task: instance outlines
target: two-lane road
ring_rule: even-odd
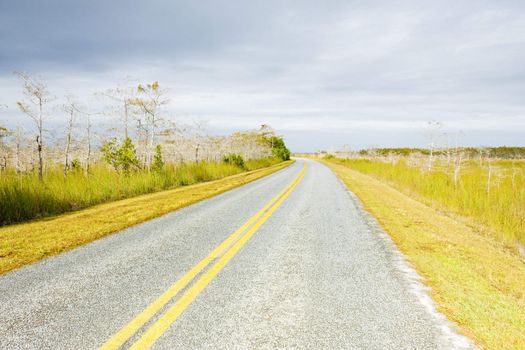
[[[270,176],[199,203],[139,225],[69,252],[20,269],[0,277],[0,349],[24,348],[75,349],[149,347],[164,349],[236,348],[249,349],[269,348],[352,349],[447,349],[471,347],[467,340],[453,332],[444,318],[434,312],[423,289],[388,238],[329,169],[313,160],[299,160],[291,166]]]

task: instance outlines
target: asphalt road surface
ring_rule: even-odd
[[[270,176],[199,203],[136,226],[66,253],[0,276],[0,349],[94,349],[103,346],[107,349],[121,348],[192,349],[262,349],[285,348],[331,349],[460,349],[473,347],[467,339],[457,334],[449,321],[435,311],[432,303],[414,271],[407,265],[388,237],[332,172],[322,164],[309,160],[297,160],[293,165]]]

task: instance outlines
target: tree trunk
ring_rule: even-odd
[[[428,163],[428,171],[430,172],[432,170],[433,156],[433,146],[434,148],[433,142],[430,146],[430,151]]]
[[[19,174],[21,173],[21,168],[20,151],[20,147],[21,139],[20,130],[19,127],[17,131],[16,142],[16,173]]]
[[[64,170],[63,168],[64,175],[66,178],[69,166],[69,155],[71,140],[71,135],[73,123],[73,110],[71,110],[71,112],[68,127],[68,132],[66,142],[65,156],[64,165]]]
[[[40,182],[44,181],[43,180],[43,165],[42,146],[41,137],[39,134],[36,139],[38,155],[38,177]]]
[[[91,135],[90,131],[91,127],[90,121],[90,117],[88,114],[87,119],[87,150],[86,159],[85,176],[87,177],[89,176],[90,164],[91,144]]]
[[[487,195],[490,195],[491,185],[492,170],[491,161],[489,157],[488,160],[488,172],[487,189]]]
[[[43,149],[43,141],[42,136],[43,136],[42,107],[42,99],[39,99],[39,111],[38,130],[39,134],[36,139],[37,145],[38,154],[39,162],[38,175],[40,183],[41,182],[43,182],[43,157],[42,153]]]
[[[125,113],[125,139],[129,138],[128,137],[128,100],[126,99],[124,103]]]
[[[195,149],[195,162],[198,163],[199,159],[198,160],[199,149],[199,145],[197,145],[197,147]]]

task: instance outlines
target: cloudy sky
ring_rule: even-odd
[[[0,123],[12,126],[24,118],[16,109],[15,101],[22,98],[20,85],[12,72],[19,69],[40,76],[57,98],[71,92],[81,97],[113,87],[129,76],[134,81],[158,81],[169,90],[170,100],[163,113],[180,121],[207,120],[211,132],[223,133],[239,129],[252,129],[263,123],[270,124],[283,134],[294,151],[311,151],[336,148],[346,145],[356,148],[372,146],[423,146],[428,142],[427,121],[440,121],[443,126],[442,131],[468,145],[525,145],[525,0],[358,1],[172,1],[142,1],[2,0],[0,6],[0,106]],[[53,110],[51,119],[60,124],[61,113]]]

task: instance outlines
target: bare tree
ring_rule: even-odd
[[[459,153],[457,153],[454,160],[454,173],[453,177],[454,187],[457,188],[457,184],[459,179],[461,168],[463,153],[461,152]]]
[[[91,143],[92,141],[92,133],[91,114],[89,113],[83,113],[85,114],[86,122],[86,147],[85,168],[85,176],[89,176],[92,147]]]
[[[206,135],[207,121],[196,121],[195,123],[194,121],[192,128],[191,127],[192,134],[191,138],[192,140],[195,153],[194,155],[195,157],[195,162],[198,162],[200,158],[199,157],[199,152],[205,142],[206,138]]]
[[[2,158],[0,161],[2,161],[0,164],[0,170],[7,170],[8,149],[4,141],[11,133],[7,128],[0,125],[0,154]]]
[[[512,175],[511,173],[512,188],[515,189],[516,185],[516,176],[518,172],[518,168],[516,166],[516,160],[517,156],[513,156],[515,157],[512,160]]]
[[[121,109],[122,116],[124,124],[124,138],[129,138],[129,125],[131,110],[136,98],[136,94],[132,88],[127,88],[119,87],[114,89],[109,89],[102,93],[101,95],[106,97],[118,103]]]
[[[447,168],[450,164],[451,158],[450,137],[449,133],[445,132],[444,131],[443,136],[446,140],[446,150],[447,164]]]
[[[429,130],[430,141],[429,146],[429,152],[428,165],[427,169],[429,172],[432,170],[434,150],[436,146],[436,139],[439,129],[441,129],[442,125],[440,122],[436,121],[430,121],[428,122]]]
[[[21,173],[21,132],[20,128],[17,128],[15,136],[15,154],[16,158],[15,165],[16,173],[19,174]]]
[[[43,181],[43,170],[44,166],[43,161],[43,149],[44,145],[43,138],[43,133],[44,129],[43,122],[44,121],[43,106],[50,101],[49,93],[46,86],[43,82],[32,77],[25,73],[17,72],[16,74],[22,82],[24,95],[25,95],[28,101],[18,101],[17,104],[23,113],[29,116],[34,121],[37,128],[37,134],[36,141],[38,156],[38,176],[40,181]]]
[[[63,170],[64,176],[66,176],[70,165],[70,153],[72,138],[73,127],[75,118],[75,114],[80,112],[78,105],[73,96],[66,96],[66,102],[63,106],[63,110],[67,113],[68,117],[67,131],[66,140],[64,161]]]
[[[20,174],[22,171],[22,148],[23,130],[22,128],[19,124],[14,132],[14,137],[15,159],[15,169],[17,174]]]
[[[270,125],[266,124],[262,124],[259,130],[260,133],[262,137],[267,138],[269,138],[271,142],[271,146],[272,150],[274,146],[274,143],[273,145],[274,140],[273,136],[275,136],[275,129],[273,129]]]
[[[457,186],[459,179],[461,168],[464,153],[460,150],[459,145],[459,139],[461,135],[462,137],[462,132],[460,129],[456,135],[455,147],[454,154],[455,152],[454,159],[454,171],[453,175],[454,187],[457,188]]]
[[[4,143],[4,139],[5,139],[9,136],[10,132],[7,128],[1,125],[0,126],[0,149],[1,153],[3,156],[4,160],[5,168],[7,168],[7,152],[8,154],[7,148]],[[7,106],[6,105],[0,104],[0,108],[7,108]]]
[[[154,83],[144,85],[139,84],[137,88],[138,97],[131,99],[130,104],[138,107],[142,111],[145,118],[145,124],[139,123],[139,125],[145,130],[145,159],[146,165],[149,165],[152,159],[153,146],[155,143],[156,129],[161,119],[159,112],[159,108],[169,102],[169,99],[165,97],[165,90],[160,88],[159,82],[152,82]]]
[[[492,165],[491,158],[490,150],[487,150],[487,158],[488,170],[487,189],[487,195],[490,195],[491,187],[491,181],[493,169]]]

